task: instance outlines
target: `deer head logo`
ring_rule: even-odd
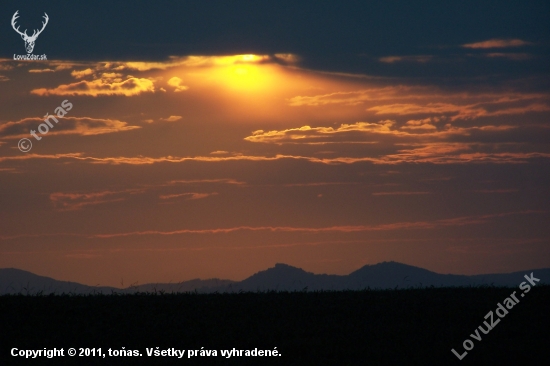
[[[49,19],[46,12],[44,16],[45,22],[41,22],[43,23],[42,29],[38,30],[34,30],[32,36],[28,36],[26,32],[27,30],[23,32],[19,31],[19,25],[16,29],[16,20],[19,16],[17,10],[12,18],[11,24],[14,30],[19,34],[20,34],[25,43],[25,47],[28,54],[32,53],[34,48],[35,42],[37,38],[45,28],[47,24]]]

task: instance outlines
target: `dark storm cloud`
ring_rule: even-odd
[[[326,1],[322,2],[306,1],[249,2],[245,1],[132,1],[98,1],[91,3],[46,3],[40,2],[12,3],[2,8],[0,29],[3,35],[1,54],[5,58],[24,51],[22,40],[11,28],[9,19],[19,9],[21,27],[31,29],[38,27],[44,12],[48,13],[50,22],[37,41],[35,53],[47,53],[50,59],[95,60],[165,60],[169,55],[256,54],[290,53],[303,56],[304,66],[316,69],[383,75],[420,77],[454,77],[503,73],[517,76],[547,73],[550,37],[550,3],[542,1],[464,1],[455,3],[436,1],[411,2],[407,1]],[[513,51],[524,56],[500,52],[498,48],[491,48],[493,56],[487,56],[483,44],[496,46],[514,46]],[[379,61],[404,60],[421,62],[383,62]]]

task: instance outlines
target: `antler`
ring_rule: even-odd
[[[42,17],[45,18],[45,22],[42,22],[43,26],[42,25],[42,29],[38,30],[34,30],[33,35],[29,37],[26,32],[27,30],[26,28],[24,32],[19,31],[19,25],[16,29],[16,20],[19,16],[17,11],[16,11],[12,18],[12,19],[11,23],[14,30],[22,36],[26,38],[27,39],[35,40],[38,36],[44,29],[48,23],[49,19],[48,15],[46,14]]]
[[[45,16],[42,16],[45,18],[45,22],[42,22],[43,26],[41,30],[40,31],[34,30],[33,35],[29,38],[37,38],[39,34],[43,31],[46,26],[48,22],[49,18],[45,12]]]
[[[43,26],[41,30],[39,31],[38,32],[36,35],[37,36],[42,32],[48,23],[49,19],[48,15],[47,14],[46,12],[45,15],[42,17],[45,18],[45,22],[42,22]]]
[[[16,20],[19,16],[18,15],[18,11],[16,11],[13,16],[12,19],[11,24],[13,28],[16,32],[22,36],[26,36],[28,37],[27,33],[26,35],[26,29],[24,33],[20,31],[19,30],[19,25],[16,29]]]

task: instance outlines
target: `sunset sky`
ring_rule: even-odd
[[[285,263],[316,273],[347,274],[367,264],[396,261],[443,273],[478,274],[550,267],[550,3],[543,1],[388,2],[384,1],[314,2],[174,1],[97,1],[90,5],[82,3],[8,2],[0,11],[0,268],[13,267],[62,280],[114,286],[218,277],[238,281],[277,263]],[[50,21],[36,40],[33,55],[47,55],[47,61],[13,61],[14,55],[26,55],[24,42],[11,26],[12,16],[18,9],[20,30],[40,29],[45,11]],[[72,104],[45,135],[38,132],[46,114],[54,115],[63,102]],[[17,146],[22,137],[32,141],[32,150],[23,153]]]

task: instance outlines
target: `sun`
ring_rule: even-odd
[[[248,54],[246,55],[241,55],[221,57],[216,61],[216,65],[213,70],[214,78],[228,88],[235,91],[244,92],[256,92],[265,91],[274,86],[276,79],[277,70],[271,65],[266,64],[261,62],[268,56]]]

